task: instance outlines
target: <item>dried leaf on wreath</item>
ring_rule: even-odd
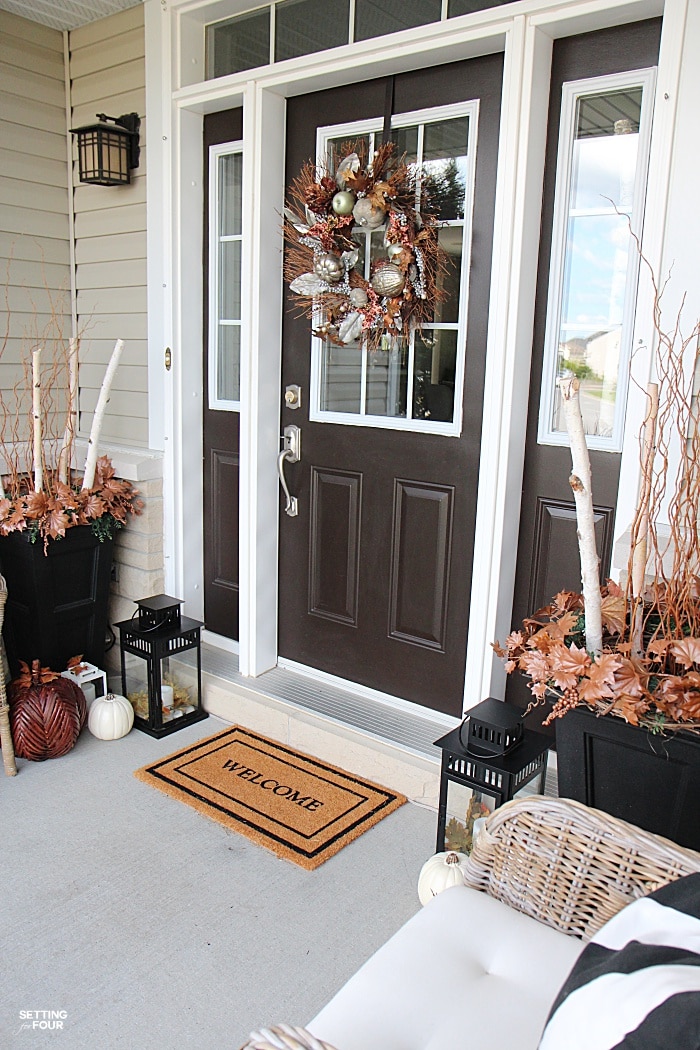
[[[353,152],[343,159],[340,163],[337,168],[335,181],[341,189],[345,188],[348,182],[354,178],[355,173],[359,171],[360,167],[360,160],[357,153]]]
[[[385,197],[391,195],[392,187],[388,182],[379,181],[371,189],[367,191],[366,196],[376,207],[383,208],[387,207]]]
[[[673,641],[669,647],[671,652],[679,663],[681,663],[685,668],[689,668],[695,664],[700,664],[700,638],[693,638],[689,637],[679,641]]]
[[[346,315],[340,324],[338,334],[342,343],[346,344],[359,339],[362,333],[362,315],[354,311]]]
[[[326,287],[325,282],[315,273],[308,272],[300,275],[290,283],[290,290],[296,294],[313,297],[321,294]]]

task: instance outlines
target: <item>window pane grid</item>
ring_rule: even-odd
[[[316,419],[388,427],[394,419],[398,428],[431,429],[459,422],[454,393],[463,373],[463,349],[459,354],[460,334],[466,327],[466,280],[464,240],[467,232],[466,202],[473,173],[472,144],[469,139],[471,107],[460,115],[460,107],[450,107],[450,111],[436,111],[411,122],[410,115],[399,115],[391,134],[399,155],[417,170],[418,177],[417,207],[426,177],[444,191],[439,203],[443,213],[437,233],[448,260],[448,268],[441,281],[446,301],[436,304],[431,319],[419,333],[412,333],[406,338],[384,338],[378,352],[357,348],[354,357],[345,349],[314,339],[315,374],[320,387],[311,395]],[[364,138],[371,157],[380,134],[362,125],[357,136],[347,124],[342,135],[330,127],[319,143],[319,155],[327,156],[333,169],[343,157],[340,147]],[[356,269],[369,281],[374,263],[385,256],[384,230],[368,231],[359,227],[352,232],[361,252]]]
[[[209,279],[209,407],[213,409],[238,410],[240,395],[241,307],[242,199],[242,154],[239,143],[210,147]]]

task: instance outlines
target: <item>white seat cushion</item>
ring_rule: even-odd
[[[341,1050],[495,1050],[535,1050],[553,1000],[584,945],[580,941],[545,926],[478,891],[464,887],[454,887],[438,895],[380,948],[307,1026],[312,1033]]]

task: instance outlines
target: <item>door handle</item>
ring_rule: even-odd
[[[283,437],[283,446],[277,458],[277,466],[280,482],[286,498],[285,511],[288,516],[298,516],[298,499],[291,495],[284,474],[284,462],[297,463],[301,458],[301,431],[299,427],[294,425],[289,425],[284,428]]]

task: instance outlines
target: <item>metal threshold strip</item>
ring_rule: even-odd
[[[265,697],[294,706],[423,758],[439,763],[440,751],[434,747],[434,741],[459,722],[456,718],[448,722],[421,715],[358,695],[350,690],[342,689],[287,669],[275,668],[255,678],[245,677],[238,672],[238,656],[205,643],[202,647],[202,669],[204,673],[253,691]]]

